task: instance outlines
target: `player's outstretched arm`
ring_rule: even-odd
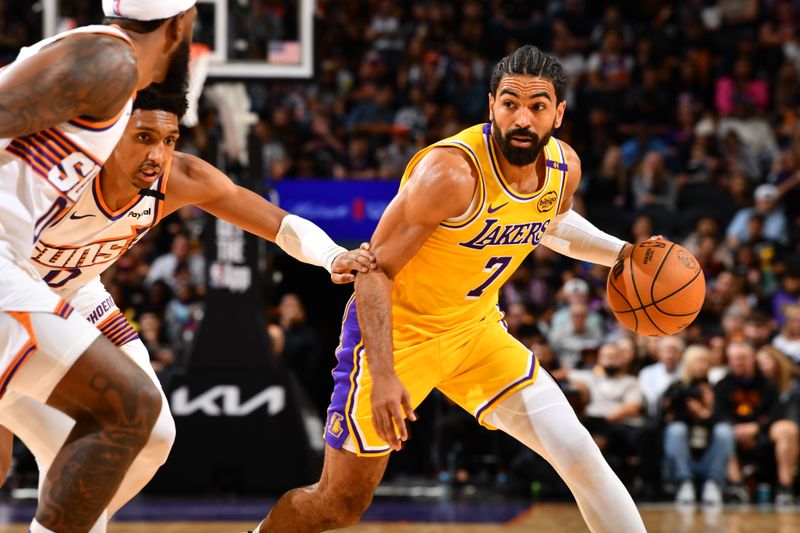
[[[567,143],[560,141],[564,147],[567,155],[568,173],[568,181],[565,187],[558,215],[549,226],[540,244],[559,253],[582,261],[586,261],[607,266],[613,266],[617,259],[623,256],[630,244],[602,231],[572,209],[573,198],[580,182],[582,172],[579,156]]]
[[[365,272],[375,267],[375,259],[366,244],[355,250],[349,251],[339,246],[320,228],[308,220],[292,215],[253,192],[235,184],[223,173],[208,163],[194,156],[177,152],[173,155],[173,162],[168,183],[166,213],[170,213],[186,205],[194,205],[244,230],[277,244],[291,256],[303,262],[326,268],[330,272],[333,283],[352,283],[355,277],[352,271]]]
[[[378,269],[356,276],[356,305],[370,373],[373,381],[371,397],[373,422],[378,435],[394,449],[399,450],[408,436],[404,418],[415,419],[409,394],[394,370],[393,359],[391,298],[393,278],[416,253],[442,221],[463,214],[470,204],[477,182],[472,168],[465,155],[455,148],[437,148],[428,153],[414,169],[408,181],[386,209],[371,240],[372,248],[378,263]]]
[[[37,132],[78,117],[99,121],[111,119],[119,113],[136,88],[138,77],[136,57],[131,46],[117,37],[98,34],[78,34],[63,38],[28,59],[8,67],[0,77],[0,138],[11,138]]]

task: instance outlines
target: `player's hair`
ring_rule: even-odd
[[[141,21],[132,19],[117,17],[104,17],[103,24],[108,25],[115,24],[127,30],[143,34],[150,33],[156,30],[171,18],[167,18],[147,21]]]
[[[188,102],[185,94],[174,97],[168,97],[161,94],[151,86],[138,92],[133,104],[133,109],[150,110],[158,110],[163,111],[177,115],[180,120],[187,110]]]
[[[493,71],[490,82],[490,93],[495,96],[500,82],[504,77],[512,75],[526,75],[538,77],[550,80],[553,84],[555,91],[557,104],[564,101],[567,87],[567,77],[562,65],[552,56],[543,52],[538,48],[532,45],[524,45],[511,54],[505,57],[498,62]]]

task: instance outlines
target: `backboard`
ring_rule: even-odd
[[[195,41],[205,44],[212,49],[209,77],[242,78],[307,78],[313,75],[313,20],[315,0],[197,0],[198,18],[195,27]],[[43,27],[46,37],[78,25],[101,22],[102,18],[101,0],[42,0]]]

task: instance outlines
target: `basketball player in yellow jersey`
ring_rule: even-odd
[[[552,137],[565,112],[566,77],[559,62],[534,47],[525,46],[500,61],[492,76],[489,98],[491,124],[472,127],[417,154],[407,167],[399,192],[387,208],[371,241],[379,268],[357,276],[355,294],[346,311],[334,377],[335,387],[327,420],[325,462],[319,484],[286,493],[255,531],[306,533],[345,527],[357,522],[370,503],[392,450],[399,450],[407,435],[404,418],[415,419],[413,410],[434,387],[473,414],[481,425],[506,432],[547,459],[570,487],[591,532],[636,533],[646,531],[634,503],[551,377],[540,369],[534,354],[507,333],[496,305],[498,289],[528,253],[540,243],[577,258],[611,266],[628,244],[598,230],[570,208],[581,174],[579,158],[567,144]]]

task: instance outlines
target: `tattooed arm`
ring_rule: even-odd
[[[0,138],[9,138],[32,133],[78,117],[99,121],[111,119],[121,110],[134,91],[138,80],[136,57],[131,46],[116,37],[99,34],[78,34],[65,37],[19,63],[9,66],[0,79]]]

